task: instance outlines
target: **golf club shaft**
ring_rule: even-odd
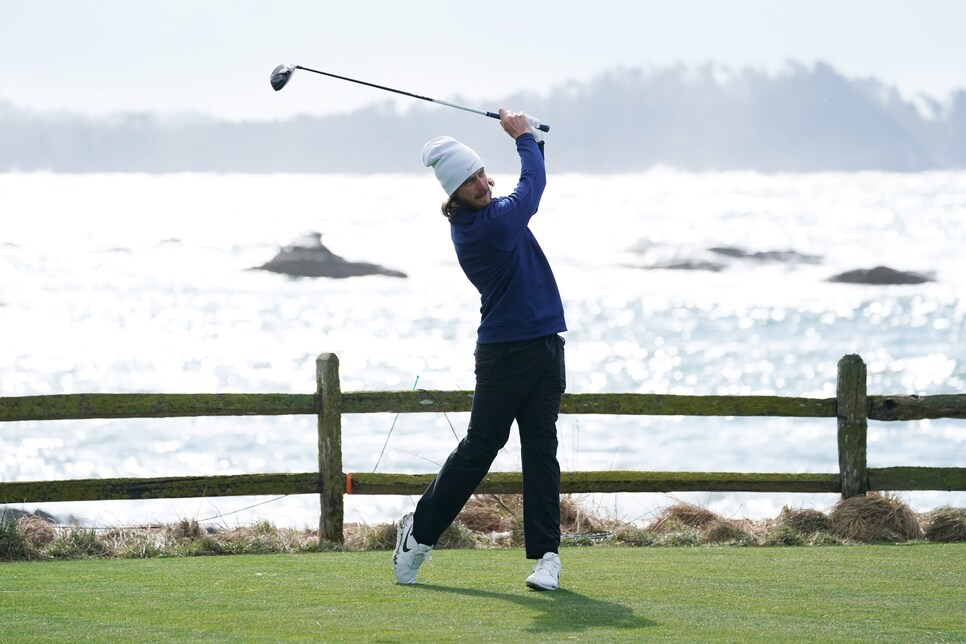
[[[430,102],[497,119],[501,118],[498,113],[471,108],[459,105],[442,100],[423,96],[408,92],[372,83],[342,76],[298,65],[294,65],[295,69],[299,69],[334,78],[363,85]],[[549,132],[551,126],[542,124],[537,127],[542,131]]]

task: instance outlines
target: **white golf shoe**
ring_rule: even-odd
[[[526,585],[531,588],[537,590],[556,590],[559,586],[559,577],[562,566],[559,556],[556,553],[548,552],[536,562],[532,573],[526,580]]]
[[[396,543],[392,561],[394,575],[397,583],[402,584],[414,584],[421,565],[428,559],[432,546],[418,544],[412,536],[413,514],[409,513],[400,520],[398,526]]]

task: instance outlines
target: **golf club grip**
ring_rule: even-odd
[[[550,131],[550,126],[546,124],[540,124],[537,129],[546,133]],[[491,118],[499,119],[500,118],[499,114],[487,111],[485,115]]]

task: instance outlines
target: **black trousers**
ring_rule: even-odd
[[[527,558],[540,558],[547,552],[557,552],[560,540],[559,511],[560,469],[556,454],[558,445],[556,427],[561,396],[566,387],[563,337],[555,334],[531,340],[493,344],[478,344],[475,353],[476,384],[467,435],[450,455],[419,501],[414,514],[413,536],[419,544],[435,545],[443,531],[451,524],[487,473],[499,450],[506,444],[513,421],[518,423],[522,453],[525,549]]]

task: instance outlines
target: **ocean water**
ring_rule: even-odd
[[[0,396],[98,392],[314,392],[315,356],[328,351],[340,356],[342,390],[471,389],[479,297],[460,272],[438,206],[443,196],[432,175],[26,174],[0,174]],[[868,364],[869,394],[946,394],[966,391],[966,261],[966,172],[785,174],[684,172],[658,167],[648,172],[618,175],[552,174],[533,229],[554,267],[567,312],[568,391],[834,397],[837,360],[855,352]],[[0,481],[312,471],[317,463],[313,416],[27,422],[0,424]],[[615,469],[771,472],[834,472],[837,468],[835,419],[562,416],[557,424],[563,470]],[[357,472],[434,472],[465,431],[467,414],[347,415],[343,422],[344,469]],[[315,527],[319,500],[311,495],[23,505],[103,527],[192,518],[231,526],[266,519],[283,526]],[[729,517],[776,517],[783,505],[829,509],[837,495],[688,493],[584,495],[580,502],[601,514],[644,523],[677,500],[698,503]],[[869,424],[869,465],[963,466],[966,461],[966,420]],[[308,231],[319,231],[328,249],[350,260],[376,263],[408,273],[408,278],[295,279],[252,269]],[[850,285],[826,281],[841,271],[879,266],[933,274],[935,282],[903,286]],[[417,497],[348,496],[346,521],[387,522],[412,507]],[[966,493],[900,493],[916,509],[966,505]],[[519,442],[513,435],[493,469],[519,470]],[[789,255],[771,260],[713,254],[714,247]],[[656,267],[683,261],[716,263],[719,270],[675,270]],[[512,190],[515,176],[495,174],[498,192]]]

